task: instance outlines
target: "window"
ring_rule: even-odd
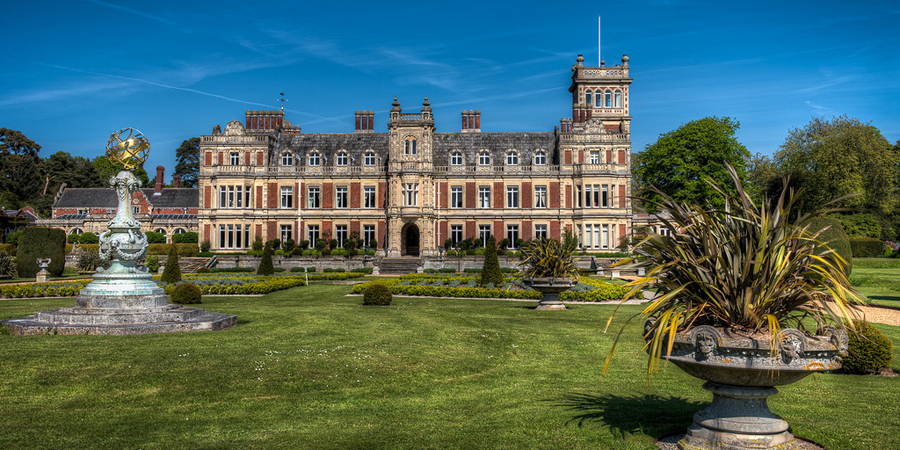
[[[78,228],[74,228],[70,233],[72,235],[80,235],[84,233],[82,229]]]
[[[348,188],[345,186],[337,186],[335,192],[335,208],[348,208]]]
[[[517,248],[517,242],[519,238],[519,225],[507,225],[507,238],[509,241],[509,248]]]
[[[481,208],[490,208],[491,202],[491,190],[490,186],[479,186],[478,201],[478,206]]]
[[[417,206],[418,183],[405,183],[403,186],[403,190],[404,206]]]
[[[134,206],[133,209],[133,214],[135,215],[140,214],[140,207],[138,206]]]
[[[249,239],[250,226],[242,227],[242,224],[219,224],[219,244],[218,248],[223,249],[237,249],[244,248]]]
[[[535,186],[534,197],[535,195],[534,206],[536,208],[547,208],[547,186]]]
[[[174,230],[173,234],[184,234],[187,232],[182,228],[178,228]]]
[[[535,239],[547,239],[548,237],[547,229],[547,225],[535,225],[535,231],[534,235]]]
[[[293,156],[291,152],[283,152],[281,155],[281,165],[284,166],[292,166],[293,164]]]
[[[450,204],[450,208],[463,208],[463,190],[461,186],[451,186]]]
[[[605,223],[602,227],[601,248],[606,249],[611,248],[609,247],[610,239],[610,234],[609,225]]]
[[[335,225],[335,237],[338,242],[338,247],[343,247],[344,243],[347,239],[347,225]]]
[[[463,239],[463,225],[451,225],[450,236],[451,240],[452,240],[454,245],[462,241]]]
[[[87,215],[89,213],[88,209],[77,209],[77,214],[83,215]]]
[[[249,206],[250,186],[246,187],[246,193],[244,193],[244,186],[220,186],[219,189],[220,192],[219,207],[224,208],[240,208],[244,207],[244,199],[246,199],[246,205]]]
[[[364,164],[367,166],[373,166],[376,164],[376,160],[375,153],[371,151],[367,151],[365,154],[364,160]]]
[[[542,151],[538,151],[535,155],[534,162],[535,165],[546,165],[546,153]]]
[[[409,138],[405,140],[404,153],[406,155],[417,155],[417,142],[414,138]]]
[[[309,166],[319,166],[320,164],[320,156],[318,152],[313,152],[309,154]]]
[[[451,165],[461,165],[463,164],[463,160],[461,152],[458,151],[454,151],[451,155]]]
[[[347,166],[348,164],[348,154],[342,151],[337,154],[336,161],[336,165],[339,166]]]
[[[581,209],[582,205],[582,187],[580,186],[576,186],[576,207]]]
[[[314,247],[316,242],[319,238],[319,225],[308,225],[307,232],[307,238],[310,242],[310,246]]]
[[[601,198],[601,207],[606,208],[610,207],[609,203],[608,190],[608,185],[602,185]]]
[[[159,233],[164,235],[166,234],[166,230],[162,228],[158,228],[152,231],[155,233]]]
[[[519,190],[518,186],[507,186],[507,203],[506,208],[519,208]]]
[[[293,239],[292,225],[280,225],[280,239],[282,244],[287,241]]]
[[[612,94],[610,90],[606,90],[604,96],[604,106],[607,107],[611,107],[611,94]]]
[[[292,202],[293,198],[293,187],[289,186],[284,186],[280,188],[281,194],[281,208],[292,208],[293,206]]]
[[[593,102],[593,96],[592,98],[593,93],[590,89],[585,92],[585,104],[589,106],[591,106]]]
[[[230,165],[238,165],[240,164],[239,157],[239,153],[237,152],[231,152],[230,155]]]
[[[518,165],[519,160],[517,152],[512,151],[507,153],[507,162],[506,160],[507,165]]]
[[[614,107],[617,108],[621,108],[622,106],[622,91],[618,90],[616,90],[614,94]]]
[[[590,154],[590,164],[600,164],[600,155],[599,151],[591,151]]]
[[[479,225],[479,239],[481,239],[483,248],[487,243],[491,236],[491,225]]]
[[[593,189],[592,190],[593,194],[593,198],[592,207],[596,208],[600,207],[600,186],[598,185],[593,185]]]
[[[490,165],[491,161],[489,152],[485,151],[481,151],[479,154],[479,165]]]
[[[314,209],[320,208],[320,186],[308,186],[308,194],[307,198],[308,204],[307,208]]]
[[[375,225],[363,225],[363,233],[364,247],[370,248],[372,247],[372,243],[375,239]]]
[[[364,208],[376,208],[376,191],[374,186],[364,186],[363,190],[364,190],[363,194],[364,200]]]

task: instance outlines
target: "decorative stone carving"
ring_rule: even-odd
[[[240,121],[236,120],[231,120],[226,126],[224,133],[224,135],[229,136],[234,136],[243,135],[245,130],[244,125]]]

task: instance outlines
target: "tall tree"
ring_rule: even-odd
[[[199,179],[199,161],[200,139],[195,137],[184,141],[176,151],[176,159],[177,163],[173,175],[177,175],[181,177],[181,187],[196,187]]]
[[[38,159],[38,153],[42,146],[29,139],[19,131],[0,127],[0,154],[5,155],[13,154],[20,155],[28,155],[35,159]]]
[[[805,209],[815,209],[835,198],[851,194],[859,194],[844,201],[841,206],[865,209],[880,215],[889,214],[897,204],[898,167],[895,154],[890,144],[873,125],[845,116],[828,119],[814,118],[805,127],[791,130],[774,157],[782,172],[791,175],[791,183],[804,188],[802,198]]]
[[[745,189],[756,199],[761,201],[764,197],[779,193],[781,189],[781,180],[783,175],[773,160],[769,156],[757,153],[749,158],[747,166],[746,182]]]
[[[724,163],[731,163],[743,181],[746,177],[746,168],[750,153],[737,139],[735,134],[740,125],[738,121],[730,118],[706,117],[683,125],[675,130],[661,135],[655,143],[647,145],[644,151],[634,157],[632,170],[639,196],[652,201],[658,200],[658,195],[648,190],[652,186],[677,200],[703,204],[707,202],[716,206],[723,206],[724,200],[704,179],[709,176],[718,186],[732,186]],[[640,206],[652,208],[648,203]]]
[[[8,208],[19,208],[26,205],[39,196],[41,178],[40,174],[42,161],[38,155],[41,146],[29,139],[19,131],[0,127],[0,198],[2,202],[1,206]]]

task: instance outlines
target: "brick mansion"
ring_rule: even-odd
[[[512,243],[542,237],[559,238],[564,228],[577,233],[584,249],[614,249],[632,230],[630,153],[629,68],[627,55],[617,66],[584,67],[580,54],[571,75],[572,118],[565,118],[550,132],[482,132],[480,111],[462,111],[459,132],[437,132],[427,96],[419,111],[405,112],[395,96],[387,121],[387,132],[376,132],[374,111],[356,111],[354,133],[305,133],[285,119],[283,111],[247,111],[243,121],[235,120],[201,138],[197,221],[201,239],[209,241],[214,252],[249,248],[256,236],[269,239],[315,240],[322,237],[342,241],[357,235],[389,256],[436,256],[446,239],[507,238]]]

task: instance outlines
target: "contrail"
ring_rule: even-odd
[[[272,107],[271,105],[241,100],[203,91],[164,84],[148,80],[130,77],[101,73],[94,72],[56,65],[39,63],[41,65],[76,72],[99,76],[133,81],[164,88],[183,91],[212,97],[243,104],[260,106],[268,108]]]

